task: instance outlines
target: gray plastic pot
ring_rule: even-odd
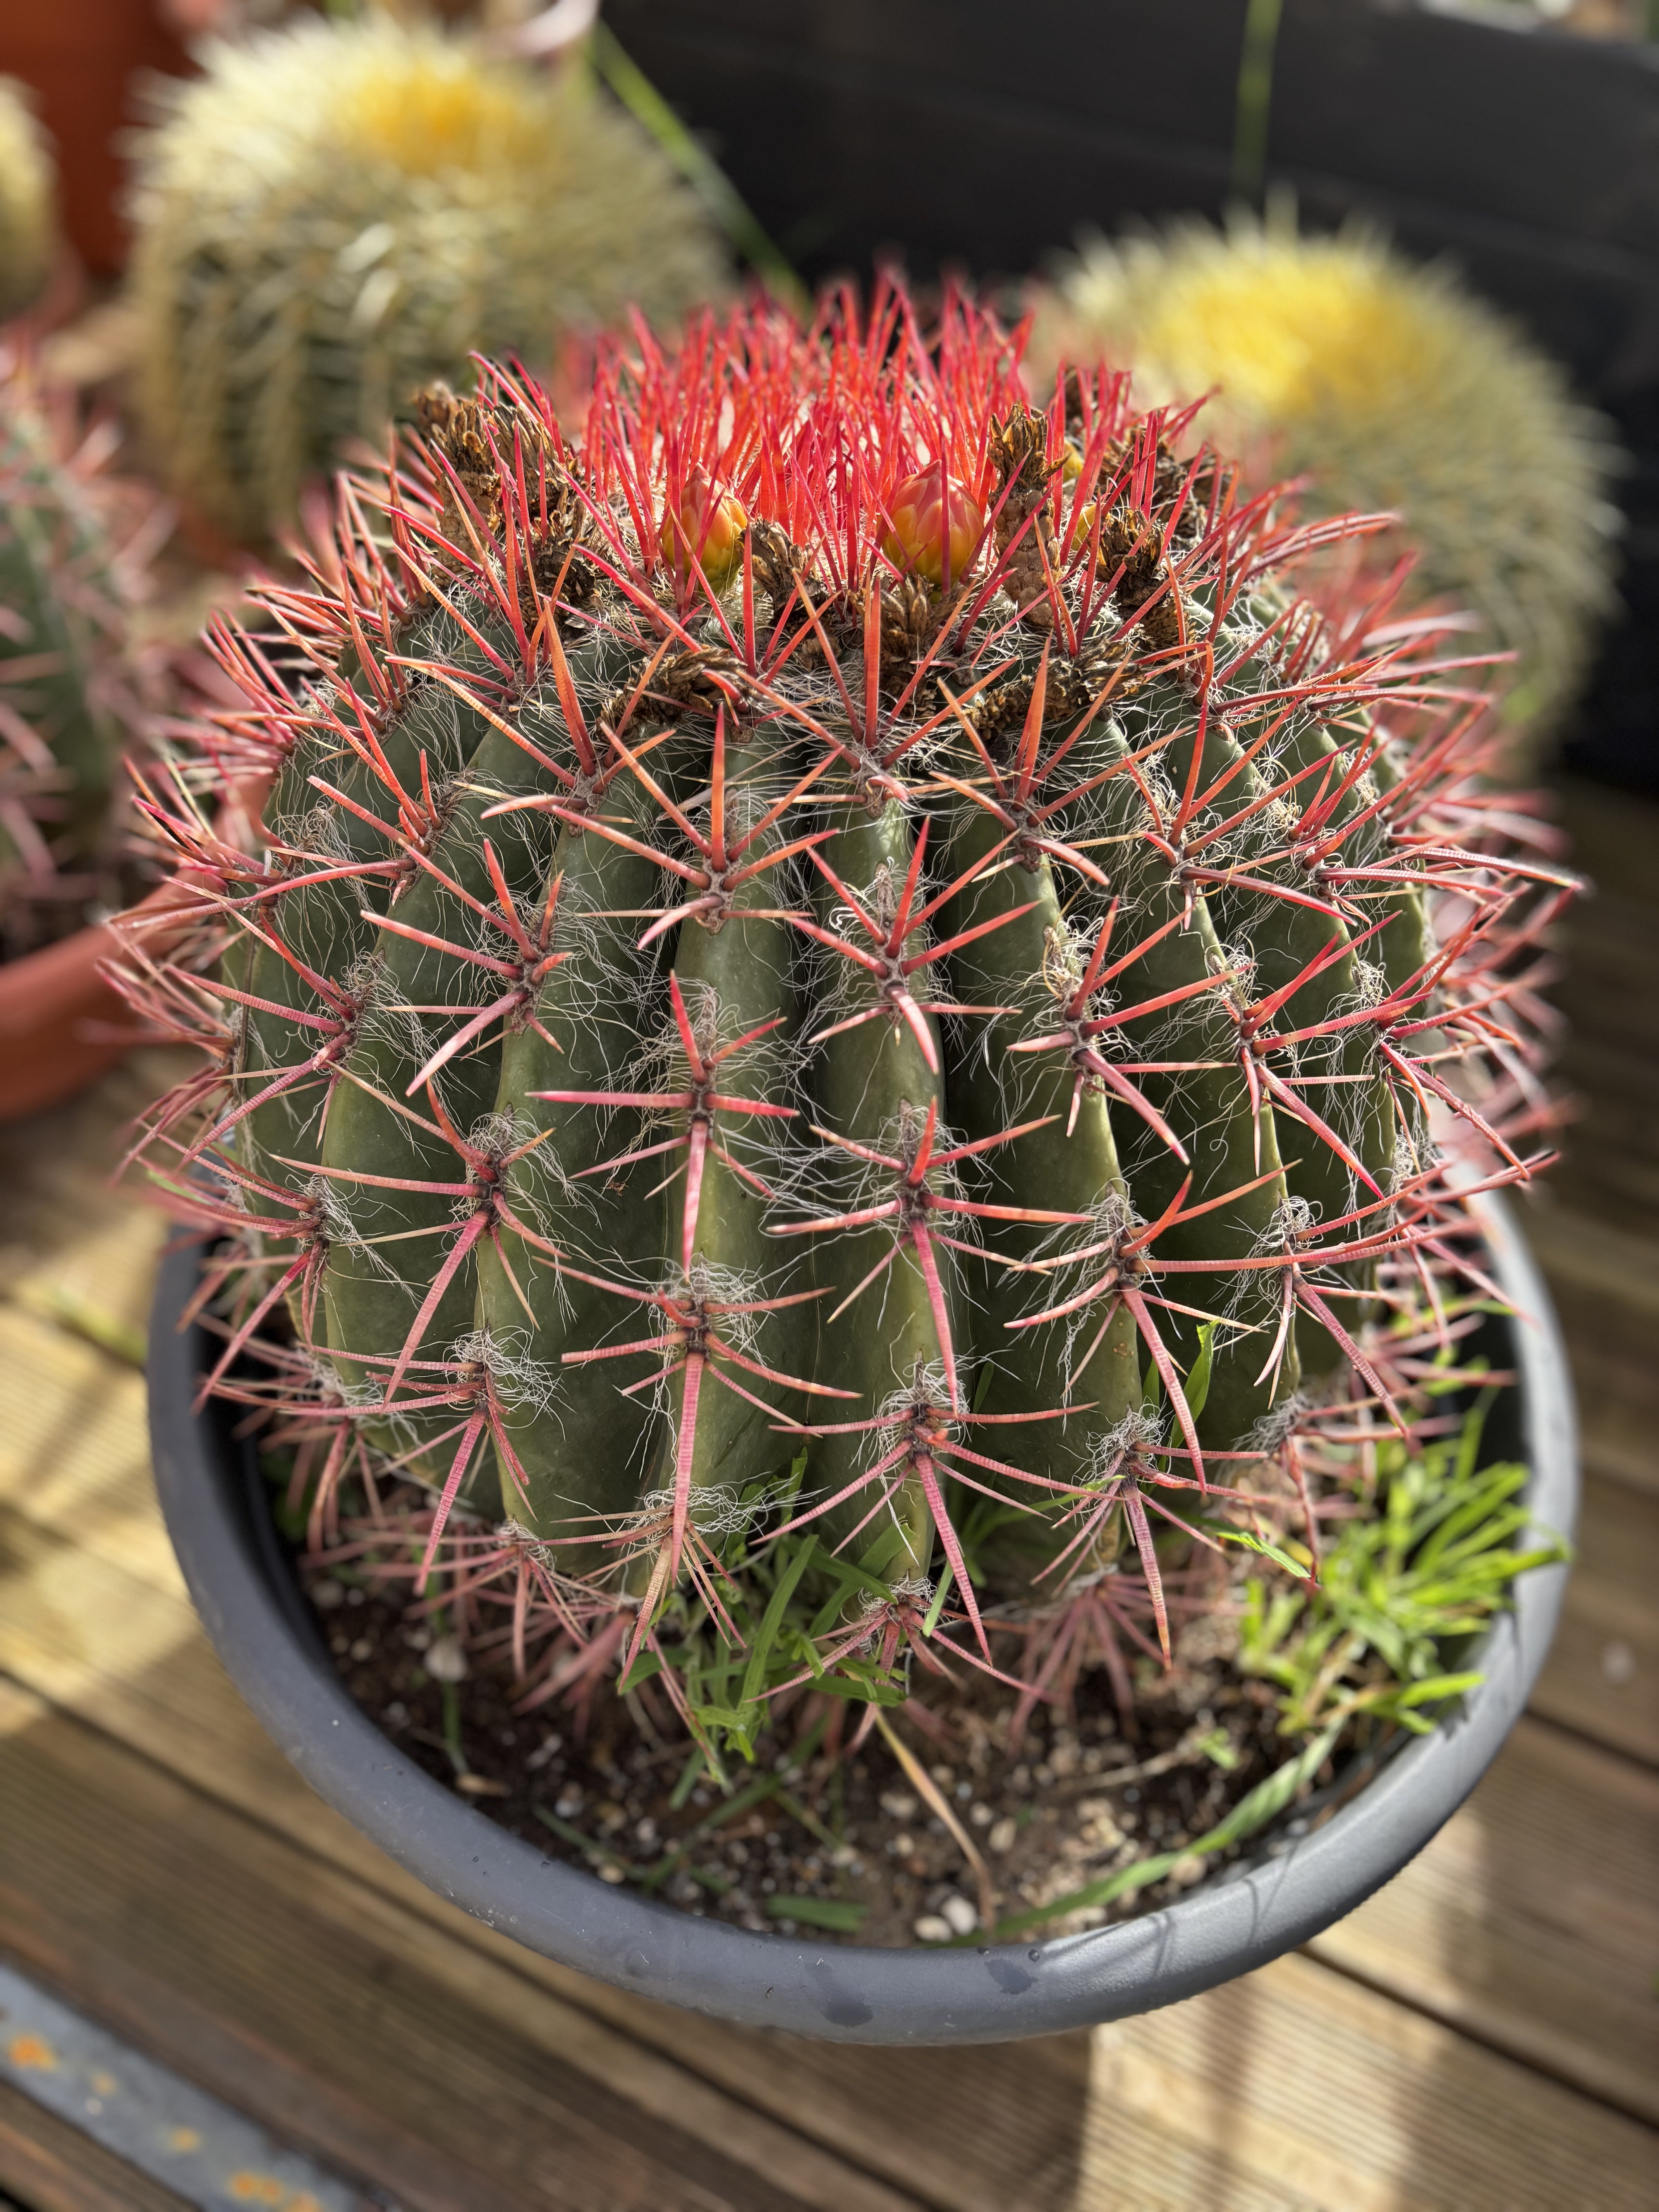
[[[734,1929],[606,1885],[498,1826],[411,1763],[359,1711],[334,1673],[269,1521],[258,1479],[219,1409],[192,1413],[203,1345],[178,1322],[197,1280],[197,1255],[182,1251],[163,1265],[149,1343],[150,1425],[160,1502],[193,1600],[226,1669],[277,1746],[325,1800],[433,1890],[541,1954],[618,1986],[717,2017],[848,2043],[939,2045],[1024,2038],[1129,2015],[1182,1999],[1265,1964],[1351,1911],[1421,1850],[1475,1786],[1523,1707],[1553,1632],[1566,1571],[1557,1566],[1531,1572],[1474,1658],[1486,1679],[1431,1735],[1413,1740],[1322,1826],[1297,1838],[1267,1838],[1255,1859],[1235,1864],[1170,1907],[1133,1922],[1047,1942],[930,1951],[845,1947]],[[1574,1411],[1567,1370],[1543,1285],[1506,1210],[1483,1200],[1492,1266],[1516,1312],[1497,1352],[1519,1367],[1519,1387],[1499,1408],[1511,1428],[1492,1441],[1532,1468],[1528,1502],[1538,1529],[1570,1535],[1578,1501]]]

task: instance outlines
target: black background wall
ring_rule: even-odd
[[[896,250],[919,278],[953,264],[987,278],[1028,272],[1090,225],[1105,230],[1186,210],[1218,215],[1228,200],[1245,0],[606,0],[605,18],[631,57],[713,149],[763,223],[805,275],[868,271],[877,254]],[[1659,51],[1491,27],[1397,0],[1285,0],[1274,66],[1266,174],[1295,190],[1305,223],[1323,227],[1364,210],[1415,254],[1451,256],[1479,289],[1518,318],[1615,423],[1632,463],[1619,492],[1626,516],[1623,617],[1613,626],[1566,750],[1571,765],[1615,781],[1659,790]]]

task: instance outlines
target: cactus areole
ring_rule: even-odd
[[[866,313],[836,299],[805,330],[769,307],[695,329],[679,351],[603,356],[580,436],[522,377],[484,368],[475,398],[429,394],[389,474],[342,481],[335,542],[306,588],[266,587],[263,629],[217,640],[249,702],[207,745],[223,776],[273,770],[258,860],[214,851],[181,806],[173,833],[222,882],[218,981],[152,971],[139,994],[210,1046],[210,1068],[157,1112],[150,1159],[216,1246],[222,1350],[208,1386],[259,1406],[294,1448],[314,1534],[395,1524],[411,1586],[450,1593],[511,1650],[531,1703],[620,1678],[720,1759],[748,1747],[779,1698],[832,1692],[868,1725],[959,1662],[1021,1680],[1060,1636],[1169,1645],[1161,1559],[1226,1530],[1318,1529],[1303,1444],[1320,1422],[1379,1431],[1408,1417],[1378,1343],[1420,1297],[1485,1294],[1464,1186],[1526,1175],[1530,945],[1565,889],[1475,781],[1482,705],[1466,665],[1382,605],[1322,611],[1295,596],[1295,562],[1367,522],[1297,523],[1199,441],[1189,415],[1133,413],[1123,378],[1070,370],[1046,397],[1024,388],[1016,335],[956,299],[926,331],[901,292],[879,290]]]

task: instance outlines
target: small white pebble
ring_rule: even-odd
[[[902,1857],[908,1856],[915,1849],[914,1838],[907,1832],[899,1834],[890,1839],[888,1848],[894,1855]]]
[[[468,1678],[470,1668],[466,1654],[459,1638],[453,1636],[446,1636],[433,1642],[424,1655],[423,1665],[428,1676],[440,1683],[456,1684]]]
[[[580,1790],[567,1790],[560,1795],[555,1803],[555,1811],[557,1817],[567,1820],[572,1819],[581,1808],[583,1800]]]
[[[349,1656],[354,1661],[361,1663],[368,1660],[374,1654],[374,1645],[368,1638],[359,1638],[349,1646]]]
[[[915,1796],[902,1790],[895,1789],[884,1792],[880,1799],[882,1809],[896,1820],[907,1821],[917,1811],[918,1801]]]
[[[1608,1642],[1603,1650],[1601,1661],[1601,1671],[1606,1680],[1613,1687],[1623,1687],[1630,1683],[1637,1673],[1637,1656],[1629,1644],[1620,1640]]]
[[[647,1815],[636,1823],[635,1832],[636,1838],[642,1848],[650,1849],[655,1843],[657,1837],[657,1825],[653,1818]]]
[[[327,1611],[337,1608],[344,1602],[345,1592],[343,1585],[334,1580],[325,1580],[310,1586],[309,1595],[313,1607],[319,1610]]]
[[[913,1932],[919,1942],[928,1943],[948,1943],[954,1933],[949,1922],[939,1915],[929,1914],[920,1917],[913,1924]]]
[[[990,1850],[998,1855],[1005,1854],[1012,1848],[1018,1832],[1018,1823],[1012,1816],[1005,1816],[996,1821],[990,1830],[988,1840]]]
[[[1201,1854],[1188,1852],[1178,1857],[1170,1869],[1168,1880],[1178,1887],[1190,1887],[1203,1879],[1206,1870],[1205,1859]]]
[[[597,1869],[599,1879],[608,1884],[619,1885],[626,1879],[623,1869],[611,1862],[607,1862],[601,1864]]]
[[[971,1824],[977,1827],[986,1827],[993,1822],[994,1816],[991,1808],[981,1802],[975,1803],[970,1809],[969,1817]]]
[[[952,1893],[941,1901],[940,1912],[954,1936],[964,1936],[973,1932],[978,1924],[978,1913],[968,1899],[957,1893]]]

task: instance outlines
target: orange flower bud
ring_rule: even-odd
[[[742,539],[749,520],[745,511],[733,494],[719,490],[700,464],[690,471],[677,511],[664,514],[662,543],[684,583],[691,580],[696,562],[714,592],[722,592],[738,574],[742,560]]]
[[[966,490],[945,472],[941,463],[934,463],[900,483],[890,501],[893,526],[883,540],[883,550],[897,568],[911,571],[937,587],[956,582],[964,574],[983,530],[984,518],[980,507]]]

